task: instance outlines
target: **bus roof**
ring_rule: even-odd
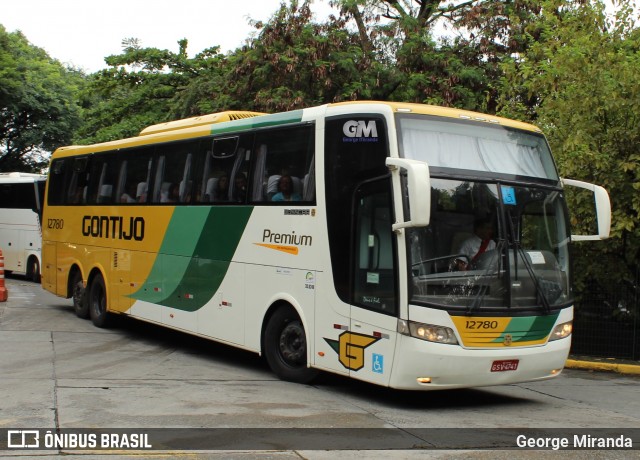
[[[46,180],[47,175],[33,173],[17,172],[9,172],[5,173],[0,173],[0,183],[16,183],[33,182],[37,180]]]
[[[224,112],[216,113],[178,120],[153,125],[144,129],[140,132],[140,136],[165,132],[192,127],[208,125],[221,122],[232,121],[264,115],[266,113],[243,111],[226,111]]]
[[[330,104],[328,106],[337,106],[363,104],[380,104],[389,106],[395,113],[408,113],[469,120],[479,122],[484,122],[539,133],[543,132],[537,126],[527,123],[505,118],[472,111],[446,107],[425,104],[394,102],[370,101],[350,101]]]
[[[296,110],[291,112],[283,112],[274,114],[246,111],[227,111],[152,125],[142,130],[138,136],[124,139],[89,145],[68,146],[57,149],[55,153],[55,157],[63,157],[131,147],[210,135],[215,131],[214,125],[224,123],[225,128],[218,132],[240,130],[255,127],[289,123],[301,119],[304,110]],[[468,120],[482,123],[482,122],[540,133],[540,129],[531,124],[471,111],[423,104],[394,102],[372,101],[350,101],[329,104],[324,107],[335,107],[351,105],[355,106],[378,105],[386,105],[395,113],[417,114]],[[265,117],[263,122],[248,122],[248,119]],[[291,114],[296,116],[287,116]]]

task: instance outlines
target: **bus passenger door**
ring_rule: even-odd
[[[395,239],[391,228],[393,221],[390,182],[387,178],[361,185],[356,192],[354,202],[354,225],[355,239],[353,247],[352,268],[352,298],[350,335],[340,339],[344,342],[344,351],[349,360],[350,376],[383,385],[388,385],[392,368],[396,339],[398,301]]]

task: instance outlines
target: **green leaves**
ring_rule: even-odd
[[[0,26],[0,171],[41,171],[47,164],[46,152],[69,143],[73,132],[79,124],[79,110],[74,94],[83,83],[82,75],[75,71],[65,68],[58,62],[50,58],[42,49],[32,46],[20,32],[7,33],[4,27]]]
[[[637,77],[640,72],[640,36],[634,22],[629,2],[620,2],[617,18],[606,18],[603,4],[549,0],[541,2],[542,10],[535,28],[540,35],[528,37],[525,51],[516,58],[512,57],[503,62],[504,76],[500,83],[500,107],[503,115],[520,114],[534,121],[544,129],[554,152],[561,175],[596,183],[606,187],[611,197],[613,212],[611,239],[603,243],[580,246],[577,266],[591,266],[588,272],[595,274],[594,261],[600,259],[603,251],[615,254],[625,263],[610,267],[599,267],[600,272],[620,278],[630,277],[637,269],[640,246],[640,183],[640,151],[640,132],[637,127],[640,119],[640,82]],[[574,215],[585,214],[592,205],[589,201],[572,198],[569,203]]]
[[[465,108],[532,122],[543,128],[555,153],[560,175],[602,184],[610,191],[613,207],[612,240],[581,247],[579,264],[592,264],[587,258],[598,259],[591,251],[606,250],[627,261],[628,268],[633,270],[640,255],[640,83],[640,34],[631,0],[616,1],[617,17],[608,17],[600,0],[519,0],[444,2],[433,0],[332,0],[339,13],[319,22],[311,12],[309,1],[285,1],[266,22],[252,21],[257,33],[240,48],[223,54],[217,45],[189,58],[187,39],[178,41],[175,51],[144,47],[137,38],[123,38],[121,54],[105,58],[110,68],[88,76],[62,67],[18,33],[8,34],[0,27],[0,169],[34,168],[45,160],[40,153],[70,142],[83,143],[98,142],[135,135],[145,126],[173,119],[233,109],[277,112],[343,100],[376,99],[428,103]],[[594,225],[593,217],[579,218],[591,205],[588,199],[571,198],[570,204],[576,225]]]

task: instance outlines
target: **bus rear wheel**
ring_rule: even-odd
[[[280,379],[300,383],[309,383],[318,375],[318,371],[307,366],[307,347],[306,334],[300,318],[292,308],[283,306],[277,309],[269,319],[265,331],[265,357],[271,369]]]
[[[94,278],[91,283],[88,300],[90,317],[95,326],[101,328],[108,328],[111,322],[111,315],[107,310],[107,300],[105,284],[102,275],[98,274]]]
[[[81,273],[77,270],[73,276],[71,287],[73,303],[75,314],[80,318],[86,319],[89,318],[89,306],[88,302],[86,298],[86,291],[83,282]]]

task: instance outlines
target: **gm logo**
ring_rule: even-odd
[[[348,138],[378,138],[377,126],[375,120],[369,120],[368,122],[363,120],[358,121],[354,120],[348,120],[343,126],[343,131],[344,135]]]

